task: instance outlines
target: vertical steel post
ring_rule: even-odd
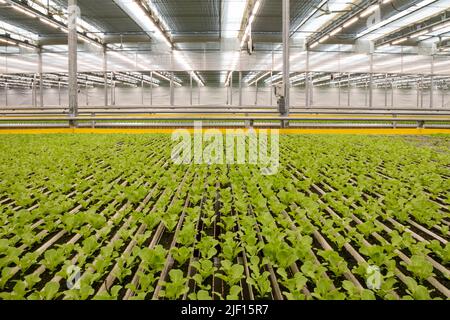
[[[117,84],[116,80],[113,81],[112,96],[112,105],[115,106],[116,104],[116,82]]]
[[[114,92],[113,94],[114,87],[113,89],[114,83],[114,72],[111,72],[110,75],[110,95],[111,105],[114,105],[113,96]]]
[[[68,65],[69,73],[68,77],[69,103],[70,116],[75,117],[78,115],[78,94],[77,71],[77,47],[78,43],[77,24],[77,15],[79,10],[77,4],[77,0],[69,0],[68,3],[68,58]],[[70,124],[72,126],[76,126],[75,122],[71,121]]]
[[[306,54],[306,65],[305,84],[305,105],[307,109],[310,107],[310,93],[309,89],[310,85],[310,76],[309,65],[310,55],[310,51],[308,50]]]
[[[420,85],[421,96],[420,99],[421,99],[420,106],[422,109],[424,106],[424,89],[423,91],[424,87],[424,77],[422,74]]]
[[[192,72],[190,75],[190,104],[192,107],[193,103],[193,81]]]
[[[144,105],[144,92],[145,94],[144,89],[145,91],[144,84],[144,76],[142,73],[141,78],[141,104]]]
[[[290,115],[289,114],[290,98],[290,81],[289,77],[290,73],[290,49],[289,45],[290,21],[290,0],[282,0],[282,21],[283,25],[282,29],[283,37],[283,80],[284,86],[285,108],[285,112],[281,115],[286,116]]]
[[[61,82],[59,78],[58,85],[58,105],[61,106]]]
[[[197,83],[198,93],[198,105],[202,104],[201,103],[201,87],[199,83]]]
[[[231,71],[230,86],[230,105],[233,105],[233,71]]]
[[[243,100],[242,93],[242,73],[240,70],[239,75],[239,105],[241,108]]]
[[[349,72],[348,77],[348,87],[347,85],[348,93],[348,100],[347,104],[349,108],[351,105],[351,88],[350,83],[351,79],[351,75]]]
[[[88,78],[86,75],[85,89],[86,101],[86,105],[89,106],[89,98],[88,83]]]
[[[108,77],[107,70],[108,66],[107,61],[107,48],[106,45],[103,49],[103,65],[104,83],[104,102],[106,108],[108,105]]]
[[[153,71],[151,71],[150,74],[150,80],[151,84],[150,89],[150,106],[154,105],[153,104]]]
[[[36,86],[37,76],[35,73],[32,82],[32,103],[33,107],[37,107],[37,101]]]
[[[385,74],[385,89],[384,87],[385,91],[385,107],[389,106],[388,105],[388,74]]]
[[[258,102],[258,87],[259,89],[258,85],[258,81],[256,81],[255,86],[255,93],[256,91],[255,98],[255,106],[257,106]]]
[[[416,80],[416,89],[417,101],[416,105],[418,109],[420,105],[420,90],[419,81]]]
[[[394,107],[394,84],[392,80],[391,81],[390,85],[391,83],[391,107]]]
[[[227,82],[225,85],[226,89],[226,103],[227,107],[229,104],[229,100],[230,94],[229,95],[230,88],[229,83],[227,86]]]
[[[372,108],[373,106],[373,55],[374,54],[370,53],[370,77],[369,82],[370,80],[369,93],[369,107]]]
[[[270,96],[270,105],[272,108],[273,104],[273,79],[272,81],[273,74],[273,70],[271,70],[270,75],[270,88],[269,92]]]
[[[8,83],[6,83],[5,86],[5,105],[7,108],[8,104]]]
[[[368,104],[368,82],[366,79],[365,90],[365,105],[367,108]]]
[[[341,104],[341,77],[339,74],[338,89],[338,105],[340,108]]]
[[[174,106],[174,74],[175,73],[171,72],[170,79],[170,105],[173,106]]]
[[[42,51],[41,47],[39,50],[38,56],[38,60],[39,84],[39,100],[40,108],[43,108],[44,106],[44,89],[43,70]]]
[[[434,78],[435,66],[434,59],[435,61],[435,56],[434,53],[431,57],[431,71],[430,88],[430,109],[434,108]]]

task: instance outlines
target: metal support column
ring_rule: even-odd
[[[434,84],[435,61],[435,57],[433,54],[431,57],[431,71],[430,88],[430,108],[432,109],[434,106]]]
[[[338,105],[340,108],[341,104],[341,77],[339,74],[338,89]]]
[[[58,83],[58,105],[61,106],[61,82],[59,78]]]
[[[89,93],[88,88],[89,90],[88,85],[88,77],[86,76],[85,90],[86,100],[86,106],[89,106]]]
[[[150,72],[150,80],[151,84],[150,89],[150,106],[154,105],[153,104],[153,72]]]
[[[367,108],[368,104],[368,82],[366,79],[365,88],[365,105]]]
[[[256,81],[255,86],[255,93],[256,91],[255,96],[255,106],[257,106],[258,102],[258,81]]]
[[[349,72],[348,77],[348,81],[347,85],[348,83],[347,90],[348,95],[347,99],[348,97],[347,106],[350,107],[351,105],[351,84],[350,86],[351,76]]]
[[[114,80],[112,86],[112,105],[116,106],[114,105],[116,105],[116,84],[117,84],[116,80]]]
[[[420,88],[421,93],[420,100],[421,98],[420,107],[423,108],[424,106],[424,89],[423,91],[424,87],[424,77],[422,74],[420,86],[421,90]]]
[[[273,104],[273,90],[274,92],[273,85],[273,79],[272,81],[273,75],[273,70],[271,70],[270,75],[270,91],[269,89],[270,96],[270,105],[272,108]]]
[[[394,107],[394,84],[392,80],[391,79],[391,84],[390,82],[391,88],[391,107]]]
[[[282,20],[283,28],[282,26],[283,42],[283,79],[284,87],[285,111],[282,116],[289,116],[290,98],[290,49],[289,45],[290,33],[290,0],[282,0]],[[288,123],[283,123],[282,125],[283,127],[288,125]]]
[[[310,108],[310,88],[309,90],[310,84],[310,78],[309,63],[310,53],[311,52],[307,51],[306,56],[306,65],[305,84],[305,105],[307,109]]]
[[[144,89],[145,91],[144,82],[144,76],[142,73],[141,78],[141,104],[144,105],[144,93],[145,95]]]
[[[193,103],[193,78],[191,73],[190,75],[190,104],[192,107]]]
[[[242,94],[242,73],[240,70],[239,75],[239,106],[242,106],[243,99]]]
[[[372,108],[373,106],[373,55],[371,52],[370,57],[370,77],[369,82],[370,80],[369,87],[369,108]]]
[[[175,73],[171,72],[170,79],[170,105],[173,106],[174,106],[174,74]]]
[[[113,94],[114,96],[114,72],[111,72],[110,75],[110,95],[111,105],[114,105],[114,99]]]
[[[416,87],[417,101],[416,105],[418,109],[420,106],[420,86],[418,80],[416,83]]]
[[[44,89],[43,70],[42,51],[42,49],[39,49],[38,58],[38,62],[39,82],[39,102],[40,108],[43,108],[44,106]]]
[[[198,93],[198,105],[202,104],[201,103],[201,87],[199,83],[197,83]]]
[[[230,104],[232,107],[233,103],[233,71],[231,71],[230,86]]]
[[[68,54],[69,58],[68,61],[69,67],[68,65],[69,73],[68,77],[69,103],[69,112],[70,116],[75,117],[78,115],[78,94],[77,71],[77,44],[78,40],[77,27],[77,15],[79,11],[77,4],[77,0],[68,0]],[[72,121],[70,123],[71,126],[76,126],[76,122]]]
[[[385,92],[385,107],[389,106],[388,105],[388,74],[385,74],[385,82],[384,86]]]
[[[6,83],[5,86],[5,106],[8,107],[8,83]]]
[[[32,103],[33,107],[37,107],[37,90],[36,88],[37,76],[35,73],[32,82]]]
[[[107,54],[106,45],[103,49],[103,65],[104,83],[104,102],[105,106],[108,106],[108,80],[107,67],[108,69],[107,60]]]

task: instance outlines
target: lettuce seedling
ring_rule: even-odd
[[[208,301],[212,300],[212,298],[208,291],[204,290],[200,290],[196,293],[192,293],[188,295],[188,298],[191,300]]]
[[[169,299],[174,300],[180,297],[186,293],[189,288],[186,285],[188,279],[184,277],[183,271],[176,269],[172,269],[169,273],[170,282],[165,282],[165,290],[161,290],[160,296]]]
[[[195,224],[192,222],[188,222],[190,223],[186,223],[180,231],[177,238],[177,242],[182,245],[187,247],[193,244],[195,240],[196,231],[195,228]]]
[[[206,259],[210,259],[211,258],[217,254],[217,249],[215,248],[219,243],[217,240],[210,236],[203,236],[201,240],[197,243],[197,248],[198,248],[200,252],[202,257]]]
[[[243,278],[244,268],[243,266],[239,264],[235,264],[233,265],[231,261],[227,260],[225,260],[221,262],[222,268],[221,266],[221,270],[226,274],[217,274],[217,277],[227,282],[229,286],[232,286],[239,282]]]
[[[242,291],[242,288],[239,286],[238,286],[235,285],[230,288],[229,293],[226,297],[226,300],[234,300],[236,301],[240,299],[240,295]]]
[[[146,248],[141,249],[139,253],[139,255],[142,260],[143,266],[145,270],[161,271],[165,264],[166,259],[167,251],[163,246],[159,245],[157,245],[154,249]]]
[[[183,265],[192,255],[193,250],[192,248],[183,246],[183,247],[178,248],[176,247],[172,248],[171,253],[172,257],[177,261],[179,265]]]
[[[218,268],[214,267],[212,261],[205,259],[199,259],[201,260],[192,262],[192,266],[196,269],[199,274],[203,279],[207,279],[208,277],[212,276],[217,269]]]
[[[402,265],[406,266],[407,270],[411,272],[420,279],[424,280],[428,278],[433,275],[433,267],[432,263],[427,260],[424,256],[418,255],[413,255],[409,264],[405,263],[406,262],[401,262]]]

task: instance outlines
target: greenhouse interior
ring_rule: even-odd
[[[0,300],[102,300],[253,301],[252,308],[234,309],[235,315],[265,315],[264,300],[450,300],[450,8],[449,0],[0,0]],[[199,314],[207,309],[183,310],[177,316]]]

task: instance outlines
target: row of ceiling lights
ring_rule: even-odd
[[[345,29],[349,27],[360,20],[362,18],[366,18],[380,8],[380,4],[374,4],[365,10],[360,14],[352,18],[347,21],[341,26],[335,29],[328,34],[324,36],[320,39],[309,46],[312,49],[316,47],[320,44],[326,41],[331,37],[335,36],[336,35]],[[386,4],[391,2],[393,0],[383,0],[382,4]]]
[[[397,45],[405,42],[408,40],[416,38],[427,35],[429,33],[441,30],[450,27],[450,20],[446,22],[442,23],[430,28],[426,28],[410,35],[411,36],[402,37],[398,39],[391,42],[390,43],[390,44],[395,45]],[[388,42],[388,44],[384,44],[382,47],[390,45],[389,44]]]
[[[38,17],[38,15],[24,6],[13,3],[6,0],[0,0],[0,4],[10,3],[13,9],[24,14],[34,18],[37,18],[44,23],[58,30],[68,33],[68,30],[66,26],[62,26],[51,19],[43,16]],[[143,17],[145,16],[147,20],[153,24],[155,30],[159,31],[159,35],[171,49],[173,45],[167,37],[155,23],[148,16],[140,2],[132,2],[123,4],[138,12],[139,15]],[[96,38],[92,38],[87,35],[79,34],[79,38],[83,41],[100,49],[104,47]],[[192,70],[186,59],[181,52],[174,51],[174,56],[176,60],[188,70]],[[189,71],[189,73],[198,84],[204,87],[204,81],[200,78],[195,71]],[[24,44],[7,39],[0,38],[0,41],[7,44],[14,45],[31,47]],[[124,55],[122,61],[127,59]],[[175,82],[177,86],[182,84]],[[163,76],[162,77],[169,81],[171,81]],[[108,44],[107,47],[111,47]],[[120,55],[122,54],[118,53],[116,54]],[[61,21],[60,23],[65,23]]]

